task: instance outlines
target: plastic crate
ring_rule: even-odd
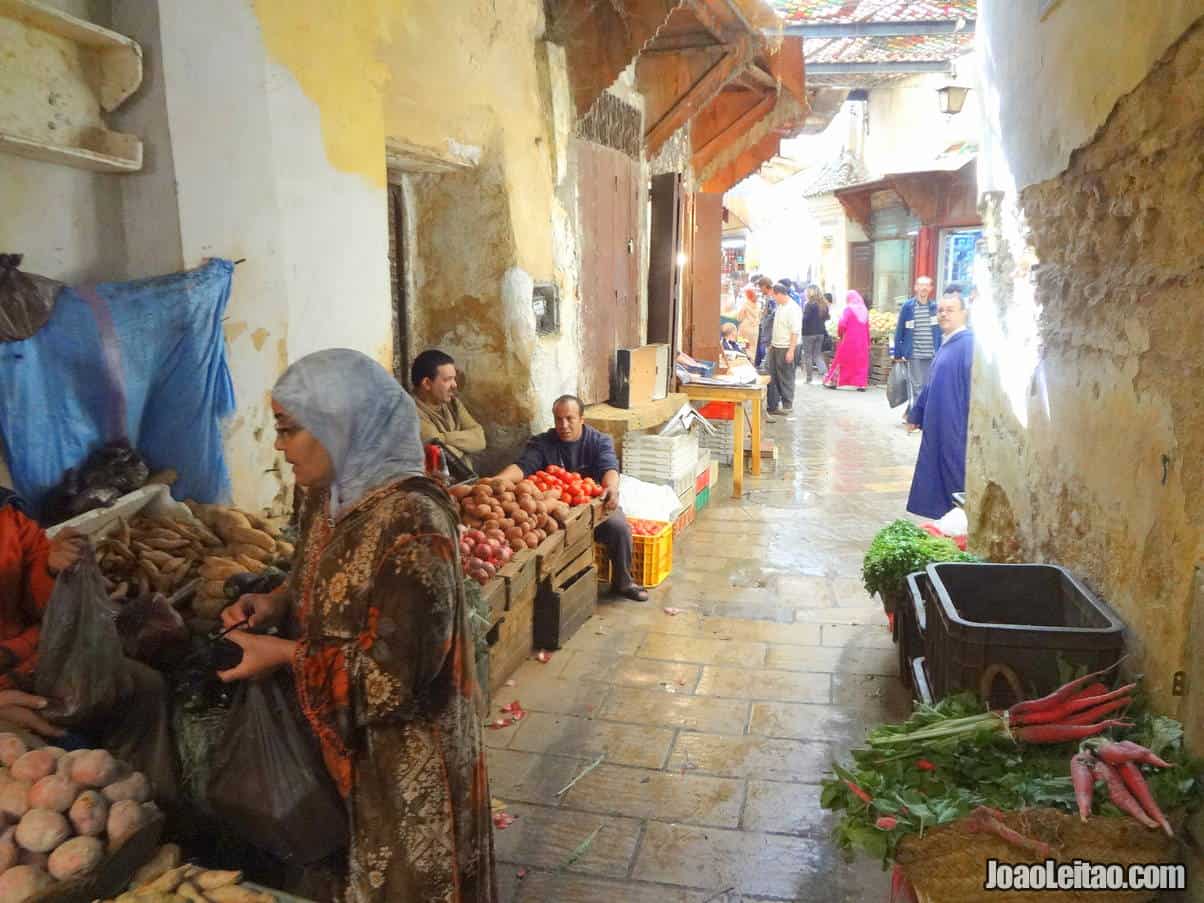
[[[707,487],[697,494],[695,502],[695,511],[700,512],[707,507],[709,503],[711,490],[710,487]]]
[[[694,482],[694,486],[696,493],[701,494],[710,485],[710,472],[708,467],[705,471],[697,476]]]
[[[1115,613],[1061,566],[1044,564],[942,563],[927,566],[927,584],[918,581],[926,616],[924,647],[933,695],[938,699],[963,689],[978,692],[994,708],[1005,708],[1019,699],[1044,696],[1061,684],[1059,661],[1074,668],[1095,671],[1111,666],[1124,652],[1124,626]]]
[[[690,526],[694,523],[696,515],[696,509],[694,505],[690,505],[683,508],[673,522],[673,536],[676,538]]]
[[[704,404],[697,409],[700,415],[709,420],[733,420],[735,415],[736,402],[709,402]]]
[[[708,473],[711,465],[711,458],[710,451],[706,448],[700,447],[696,464],[695,471],[695,476],[701,476],[705,473]]]
[[[656,587],[668,577],[672,568],[673,524],[666,522],[655,522],[663,525],[654,536],[633,535],[632,576],[637,583],[645,587]],[[595,563],[597,567],[599,580],[612,581],[611,565],[605,547],[595,543]]]

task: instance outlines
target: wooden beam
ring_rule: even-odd
[[[703,183],[702,189],[706,192],[724,193],[744,179],[756,172],[765,162],[778,154],[780,150],[781,136],[770,132],[746,149],[731,162],[720,168]]]
[[[801,38],[793,37],[784,37],[777,51],[769,57],[769,70],[777,83],[804,106],[809,106],[806,88],[803,42]]]
[[[688,8],[701,26],[705,29],[720,43],[727,43],[730,36],[723,24],[716,15],[708,0],[688,0]]]
[[[750,44],[746,38],[734,45],[730,45],[729,51],[686,91],[645,133],[645,142],[648,155],[655,154],[668,138],[705,106],[749,60]]]
[[[834,192],[835,196],[849,217],[860,225],[868,236],[872,236],[872,214],[871,197],[872,191],[867,189]],[[883,184],[878,184],[879,189],[887,187]]]
[[[693,158],[693,168],[696,173],[700,172],[721,153],[733,143],[748,133],[752,126],[759,122],[773,110],[777,100],[776,94],[765,94],[751,106],[731,119],[719,129],[700,143],[696,143]],[[716,98],[716,106],[720,99]]]
[[[681,34],[664,36],[657,38],[652,45],[643,50],[642,54],[674,53],[694,50],[715,48],[720,45],[712,37],[709,32],[701,31]]]
[[[774,77],[760,67],[756,61],[752,61],[741,74],[762,87],[771,89],[776,91],[777,83]]]

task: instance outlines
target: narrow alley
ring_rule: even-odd
[[[902,514],[918,440],[904,432],[879,393],[832,392],[800,384],[795,413],[768,427],[780,450],[777,465],[747,482],[744,500],[734,501],[725,485],[676,549],[673,575],[644,603],[600,601],[598,614],[545,664],[530,659],[494,701],[500,707],[517,699],[530,714],[515,726],[487,733],[492,792],[516,821],[495,834],[504,901],[622,901],[626,903],[698,903],[702,901],[886,899],[889,876],[866,859],[846,865],[827,838],[832,823],[819,806],[818,782],[832,759],[862,739],[868,725],[906,717],[910,697],[895,677],[898,665],[880,602],[867,596],[859,580],[861,556],[877,528]],[[600,765],[562,791],[601,756]]]

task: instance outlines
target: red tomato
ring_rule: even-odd
[[[577,494],[573,496],[572,505],[577,506],[586,504],[588,501],[588,497],[582,494]]]

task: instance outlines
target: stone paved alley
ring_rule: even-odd
[[[487,733],[492,793],[517,820],[495,834],[503,901],[605,901],[609,903],[730,903],[758,900],[885,900],[890,880],[873,862],[846,865],[828,840],[831,821],[818,805],[818,784],[831,758],[858,742],[869,724],[905,716],[910,698],[896,679],[895,653],[881,608],[860,586],[860,558],[876,530],[902,514],[919,439],[903,432],[880,392],[829,391],[799,384],[794,415],[767,427],[779,447],[778,466],[747,482],[744,501],[730,499],[730,469],[713,502],[674,551],[674,573],[645,604],[609,601],[548,664],[526,661],[494,706],[516,699],[531,713],[516,726]],[[605,760],[561,797],[557,793],[603,752]],[[565,864],[592,834],[593,840],[572,865]],[[664,607],[684,609],[672,617]]]

